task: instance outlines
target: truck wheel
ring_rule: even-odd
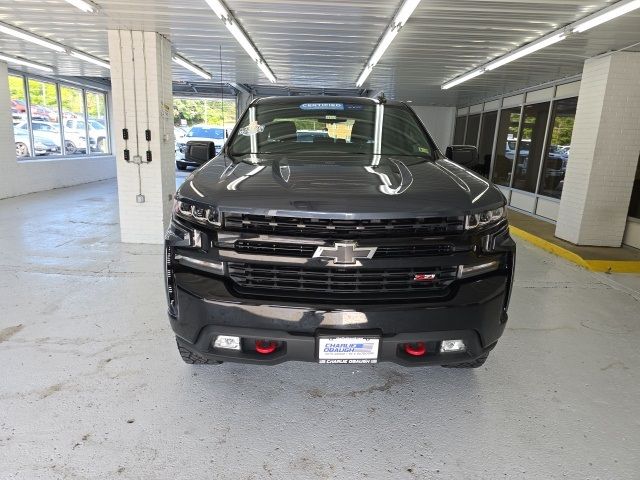
[[[184,362],[188,364],[199,364],[218,365],[224,362],[222,362],[208,359],[182,346],[178,342],[178,349],[181,356]]]
[[[481,356],[471,361],[457,364],[446,365],[442,365],[442,367],[447,368],[478,368],[482,366],[485,362],[489,355],[488,351]]]

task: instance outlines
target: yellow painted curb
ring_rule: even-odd
[[[591,271],[598,272],[625,273],[640,273],[640,261],[592,260],[588,260],[571,251],[537,236],[516,227],[510,226],[510,232],[516,236],[544,250],[554,254]]]

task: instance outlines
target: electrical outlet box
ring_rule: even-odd
[[[138,164],[142,164],[142,157],[140,155],[136,155],[134,156],[133,157],[133,163]]]
[[[138,194],[136,197],[136,202],[139,203],[144,203],[145,201],[145,196],[142,194]]]

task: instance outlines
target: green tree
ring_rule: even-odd
[[[233,124],[236,120],[236,106],[234,100],[224,100],[224,110],[222,100],[201,99],[184,99],[176,98],[174,101],[174,124],[180,125],[182,119],[186,120],[188,126],[202,123],[203,124],[214,125],[219,126]]]

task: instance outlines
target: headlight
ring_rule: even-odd
[[[218,227],[221,225],[219,212],[214,207],[203,207],[184,200],[174,200],[174,214],[179,217],[189,221],[197,223],[201,225]]]
[[[506,211],[505,207],[499,207],[499,208],[472,214],[466,216],[465,229],[469,230],[497,223],[506,217]]]

